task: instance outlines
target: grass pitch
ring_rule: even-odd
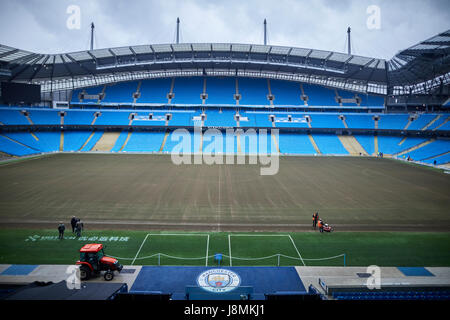
[[[450,230],[450,177],[444,173],[385,159],[348,157],[281,157],[279,174],[272,176],[260,176],[260,165],[174,165],[169,156],[161,155],[111,154],[57,154],[50,156],[0,166],[0,224],[13,223],[17,226],[25,222],[39,223],[43,221],[56,224],[59,220],[68,221],[72,215],[97,223],[96,229],[113,222],[116,227],[133,228],[138,225],[148,228],[153,225],[160,229],[207,230],[242,230],[289,231],[310,230],[311,216],[317,209],[321,217],[341,230],[408,230],[413,231]]]
[[[117,231],[93,230],[84,232],[82,238],[76,239],[71,232],[66,232],[65,240],[57,240],[57,230],[15,229],[1,229],[0,234],[0,264],[73,264],[79,257],[78,251],[85,243],[100,242],[106,246],[105,253],[119,258],[121,263],[127,265],[180,265],[217,266],[214,255],[221,252],[224,256],[221,266],[344,266],[344,256],[325,260],[315,260],[339,255],[345,253],[347,266],[365,266],[369,265],[390,266],[450,266],[450,233],[404,232],[339,232],[328,234],[321,234],[317,232],[285,233],[254,233],[250,234],[214,232],[196,233],[155,232],[115,230]],[[276,254],[282,255],[279,260]],[[299,253],[304,261],[299,259]],[[162,254],[158,259],[158,253]]]
[[[57,154],[0,165],[0,264],[73,264],[78,258],[78,250],[83,244],[97,242],[105,244],[107,254],[118,257],[123,264],[146,265],[217,265],[213,254],[223,253],[222,266],[271,265],[344,266],[344,262],[349,266],[450,266],[450,177],[442,172],[385,159],[348,157],[285,157],[280,159],[280,172],[273,176],[260,176],[260,165],[173,165],[168,155],[110,154]],[[78,240],[68,230],[65,240],[58,241],[56,229],[59,221],[65,221],[67,228],[72,215],[82,218],[88,231]],[[317,210],[324,219],[335,227],[336,232],[329,234],[311,232],[311,214]],[[360,232],[370,230],[379,232]]]

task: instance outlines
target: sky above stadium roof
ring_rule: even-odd
[[[181,19],[181,42],[223,42],[263,44],[263,19],[268,19],[268,44],[347,52],[346,39],[348,25],[352,30],[352,54],[389,59],[399,51],[446,30],[450,29],[450,0],[399,0],[395,1],[365,0],[306,0],[245,0],[184,0],[180,1],[164,0],[155,1],[149,0],[80,1],[73,0],[0,0],[0,43],[5,45],[39,53],[63,53],[89,49],[90,33],[90,22],[94,22],[96,27],[94,48],[104,48],[146,44],[175,43],[176,17]]]

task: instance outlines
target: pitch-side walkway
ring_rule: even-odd
[[[259,293],[261,299],[264,293],[273,293],[277,291],[286,291],[287,289],[282,286],[283,282],[275,281],[279,272],[281,278],[287,275],[294,278],[289,280],[289,291],[305,291],[311,284],[322,293],[326,293],[328,287],[366,287],[371,275],[373,275],[373,271],[365,267],[259,267],[258,272],[248,272],[253,268],[231,267],[222,268],[233,271],[240,279],[241,284],[252,285],[263,280],[264,284]],[[183,272],[183,267],[170,267],[124,266],[122,272],[116,275],[113,282],[122,283],[127,283],[129,290],[145,291],[147,287],[151,292],[157,290],[166,293],[172,293],[171,289],[181,287],[195,285],[196,279],[201,273],[218,267],[186,267],[187,273]],[[415,267],[411,268],[381,267],[378,271],[381,288],[388,286],[450,286],[450,267]],[[50,282],[58,282],[66,280],[72,274],[68,271],[69,265],[12,265],[2,264],[0,268],[0,285],[13,285],[28,284],[35,281]],[[103,276],[88,280],[92,282],[103,282]],[[168,275],[161,281],[161,273],[167,271]],[[180,276],[174,277],[173,272],[179,272]],[[262,279],[255,279],[257,274]],[[291,286],[296,283],[297,289]],[[268,268],[266,274],[264,268]]]

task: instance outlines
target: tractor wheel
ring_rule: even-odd
[[[88,280],[91,276],[91,270],[86,266],[84,265],[80,267],[80,279],[83,280]]]
[[[106,271],[104,275],[104,279],[107,281],[109,281],[113,280],[114,276],[114,275],[113,271],[109,270],[107,271]]]

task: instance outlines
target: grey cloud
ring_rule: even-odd
[[[96,47],[111,47],[150,43],[169,43],[174,41],[176,17],[180,16],[182,41],[189,42],[230,42],[263,43],[263,19],[267,17],[269,44],[313,48],[337,51],[345,51],[346,31],[348,25],[352,27],[354,53],[388,59],[397,52],[435,34],[450,29],[450,2],[446,0],[433,0],[429,1],[411,0],[394,1],[380,0],[318,0],[314,1],[286,0],[269,1],[261,0],[230,0],[226,1],[210,0],[159,1],[123,0],[110,1],[104,0],[92,1],[70,0],[0,0],[0,43],[36,52],[53,53],[86,50],[89,45],[89,24],[93,20],[96,26]],[[366,8],[373,3],[381,8],[381,30],[368,30],[366,26],[367,15]],[[81,10],[81,30],[66,29],[67,7],[72,4],[79,5]]]

